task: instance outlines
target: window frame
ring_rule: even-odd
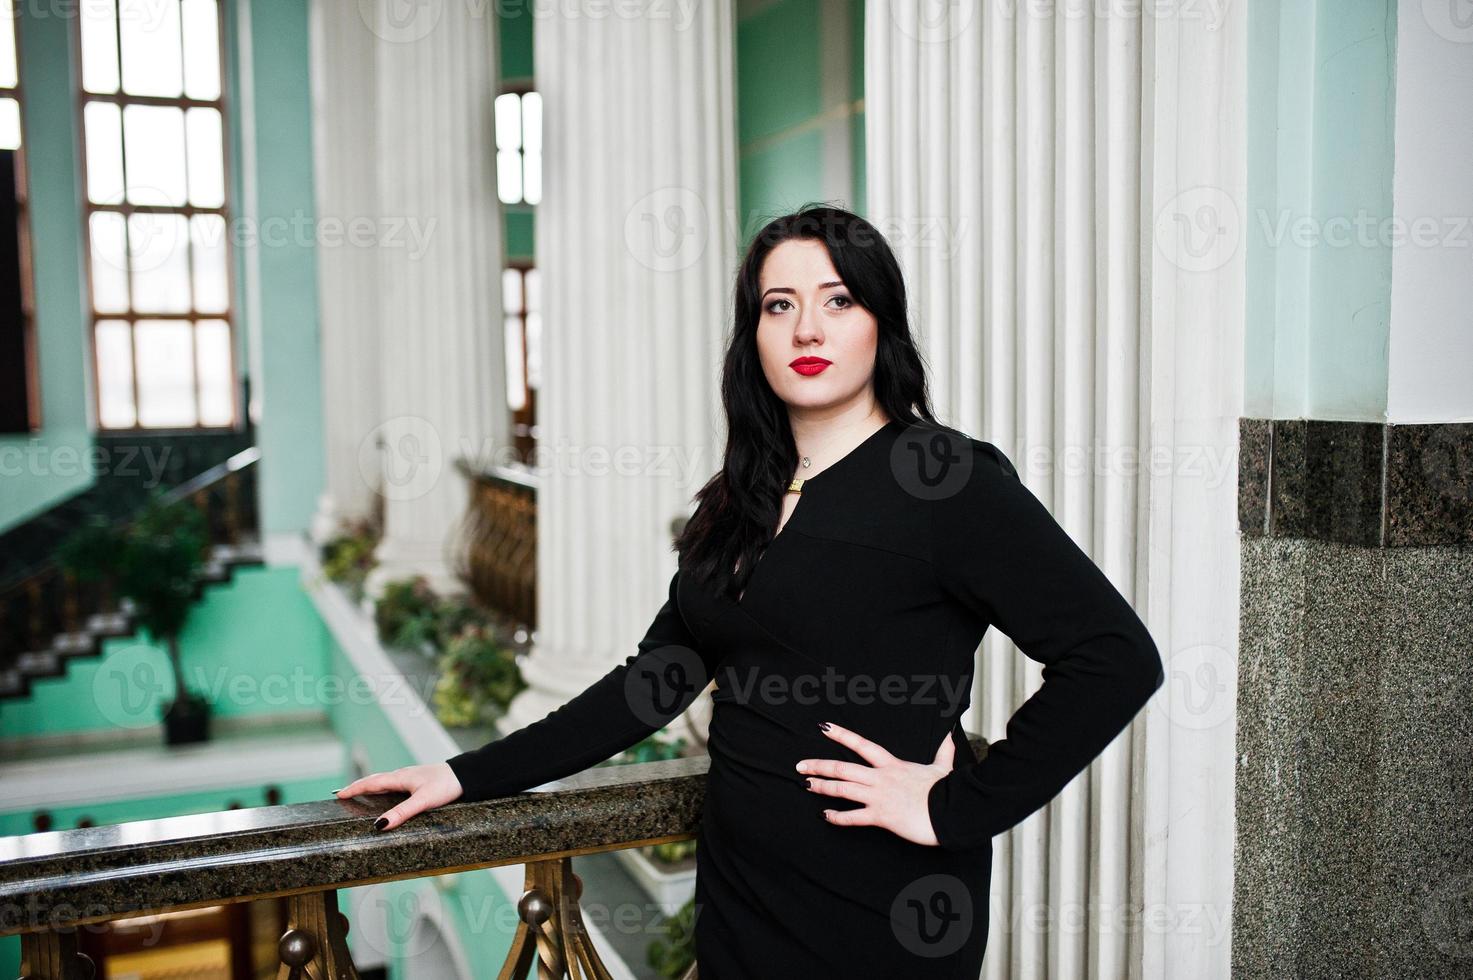
[[[86,285],[87,346],[92,387],[91,427],[96,433],[165,435],[204,434],[238,431],[244,429],[238,339],[237,255],[231,237],[235,179],[233,129],[235,107],[230,86],[232,62],[226,41],[226,17],[232,12],[227,0],[215,0],[217,12],[217,38],[221,89],[217,100],[196,99],[182,94],[177,97],[130,95],[123,91],[123,47],[121,26],[114,29],[120,83],[115,93],[96,93],[85,90],[81,17],[74,17],[70,40],[75,98],[73,113],[77,141],[83,251]],[[223,202],[219,207],[200,207],[186,201],[183,206],[131,204],[127,200],[126,124],[120,130],[124,200],[116,204],[97,204],[90,199],[85,111],[90,101],[117,104],[122,118],[128,105],[215,109],[221,114]],[[129,220],[134,213],[158,213],[184,216],[187,228],[195,214],[218,214],[225,223],[226,304],[224,312],[144,313],[134,310]],[[149,426],[139,424],[137,324],[141,320],[179,321],[190,324],[194,371],[195,425]],[[130,426],[104,426],[101,419],[100,382],[96,337],[99,322],[121,320],[129,322],[134,423]],[[122,214],[125,228],[124,253],[131,263],[127,274],[128,308],[124,313],[98,313],[92,267],[92,216],[97,213]],[[225,321],[228,338],[231,420],[225,424],[207,425],[198,422],[200,394],[196,330],[200,320]],[[109,0],[116,14],[115,24],[121,24],[120,0]],[[191,255],[189,270],[191,301],[193,305],[193,263]]]
[[[0,87],[0,97],[16,101],[20,139],[15,158],[15,177],[17,200],[17,248],[21,296],[22,338],[26,392],[26,427],[0,432],[0,437],[40,433],[44,426],[43,407],[39,361],[34,259],[35,252],[31,218],[32,189],[28,161],[29,146],[24,78],[24,59],[22,39],[23,19],[12,5],[13,42],[15,50],[16,83],[13,88]]]

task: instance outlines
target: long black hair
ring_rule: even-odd
[[[824,243],[834,268],[856,302],[877,320],[878,336],[872,384],[876,401],[892,421],[936,423],[930,404],[925,365],[910,331],[903,275],[890,247],[879,231],[863,217],[838,207],[811,204],[770,221],[754,236],[739,267],[733,292],[734,324],[723,363],[721,393],[728,428],[722,468],[694,495],[699,505],[674,542],[684,576],[715,585],[715,592],[739,597],[763,548],[768,544],[782,512],[782,497],[799,461],[785,403],[773,392],[762,369],[755,339],[761,312],[760,272],[769,253],[784,240],[807,239]]]

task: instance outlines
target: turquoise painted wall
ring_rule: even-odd
[[[238,255],[242,318],[251,352],[252,401],[259,403],[257,444],[261,447],[260,509],[263,534],[298,532],[308,527],[325,481],[325,467],[316,258],[308,7],[294,0],[240,0],[234,18],[227,18],[231,73],[240,88],[236,126],[241,176],[238,212],[250,234]]]
[[[246,571],[206,599],[190,624],[185,653],[213,678],[218,667],[229,664],[229,677],[246,679],[250,691],[264,690],[256,682],[267,677],[301,674],[335,679],[341,692],[356,674],[301,587],[297,568]],[[414,915],[433,904],[453,930],[443,942],[455,942],[477,970],[502,961],[515,932],[517,898],[502,891],[488,870],[446,876],[438,883],[425,879],[380,884],[356,889],[370,905],[391,914],[387,943],[369,939],[364,930],[350,930],[349,943],[359,961],[387,960],[390,977],[404,977],[407,960],[435,952],[411,926]],[[355,697],[330,696],[318,702],[351,757],[361,761],[365,772],[391,770],[416,761],[378,703]],[[261,786],[53,809],[57,828],[72,826],[84,814],[100,824],[224,810],[236,799],[250,806],[264,805]],[[45,704],[25,714],[32,729],[55,731],[64,725],[41,716],[52,711],[68,712],[70,730],[103,723],[114,709],[98,704],[93,694],[96,670],[78,664],[67,681],[57,681],[51,691],[37,693]],[[332,790],[361,774],[350,770],[330,779],[281,783],[284,804],[326,798]],[[227,696],[217,707],[223,713],[296,710],[297,703],[263,705],[257,698],[231,702]],[[19,973],[19,941],[9,936],[0,940],[0,977]],[[0,811],[0,834],[28,833],[31,813]]]
[[[1352,2],[1259,0],[1248,8],[1248,205],[1244,223],[1247,286],[1244,414],[1255,417],[1384,420],[1387,397],[1392,244],[1376,229],[1393,214],[1394,112],[1396,5],[1392,0],[1356,0]]]
[[[321,707],[328,664],[330,634],[300,584],[296,567],[239,568],[232,583],[210,586],[192,612],[181,637],[183,664],[189,683],[212,701],[216,718],[311,712]],[[164,648],[139,636],[106,641],[103,657],[74,661],[65,677],[37,682],[29,700],[0,702],[0,738],[142,728],[159,722],[160,703],[172,697],[174,687]]]
[[[225,15],[227,111],[231,111],[229,142],[236,247],[237,375],[251,374],[253,348],[260,376],[251,382],[265,410],[260,422],[262,519],[265,532],[305,529],[325,480],[317,309],[307,5],[286,0],[239,0]],[[80,175],[71,38],[74,18],[50,16],[44,7],[19,5],[25,115],[24,133],[31,171],[44,429],[37,437],[0,436],[0,531],[34,515],[93,482],[82,464],[92,444],[80,200]],[[242,63],[241,48],[249,50],[250,64]]]
[[[520,82],[535,83],[535,66],[534,45],[535,17],[530,14],[531,4],[497,4],[500,60],[499,70],[502,83]],[[502,204],[504,239],[507,258],[532,262],[535,258],[535,206],[518,204],[510,205]]]
[[[78,206],[77,135],[75,123],[75,88],[69,53],[73,18],[56,16],[48,6],[22,3],[16,6],[24,116],[23,137],[29,172],[30,219],[34,252],[37,353],[42,399],[42,430],[32,435],[0,435],[0,531],[89,486],[93,479],[86,464],[92,444],[89,416],[81,218]]]
[[[739,151],[738,206],[741,217],[743,245],[767,220],[811,202],[825,201],[865,214],[864,53],[864,3],[852,0],[846,8],[847,36],[836,39],[848,54],[849,70],[844,86],[848,101],[845,117],[849,131],[850,163],[847,184],[841,189],[824,188],[823,90],[824,41],[820,0],[779,0],[757,5],[737,22],[737,120]]]

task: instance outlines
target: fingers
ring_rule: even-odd
[[[375,822],[374,827],[375,831],[384,831],[396,828],[412,817],[423,811],[426,807],[422,802],[417,804],[415,797],[411,797],[381,815]]]
[[[836,723],[828,722],[819,726],[823,734],[853,750],[872,766],[885,765],[895,761],[893,755],[883,747]]]
[[[873,784],[876,778],[875,771],[872,767],[846,761],[829,759],[804,759],[797,764],[797,770],[807,775],[819,776],[848,781],[869,785]]]
[[[366,794],[400,791],[410,791],[409,780],[400,770],[377,773],[362,777],[336,791],[335,795],[341,799]]]
[[[844,826],[863,826],[876,824],[871,810],[868,806],[860,808],[844,810],[825,809],[822,814],[829,823]]]
[[[807,779],[808,789],[816,793],[859,801],[868,802],[870,798],[869,787],[862,783],[812,778]]]

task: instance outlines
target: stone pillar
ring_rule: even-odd
[[[462,590],[455,576],[459,530],[468,497],[466,482],[453,466],[458,456],[487,460],[509,443],[500,288],[504,252],[496,181],[494,101],[498,93],[496,5],[446,3],[405,6],[392,0],[361,4],[376,42],[376,157],[356,164],[377,173],[378,213],[383,223],[375,296],[379,322],[378,426],[365,436],[379,447],[376,474],[385,505],[385,532],[367,588],[374,595],[386,581],[422,573],[441,594]]]
[[[376,37],[361,17],[359,5],[318,1],[310,7],[312,95],[317,215],[323,232],[317,251],[326,463],[325,483],[311,527],[312,538],[320,545],[346,520],[361,519],[373,513],[377,486],[359,463],[365,452],[370,465],[376,456],[364,443],[380,416],[379,356],[378,241],[385,229],[378,207],[378,177],[375,168],[362,165],[378,153],[375,78]]]
[[[670,548],[672,520],[689,514],[691,494],[720,466],[719,363],[728,322],[737,243],[733,67],[734,15],[730,0],[693,5],[645,6],[634,17],[615,9],[597,17],[558,5],[537,21],[536,61],[545,110],[545,192],[538,216],[537,260],[544,282],[544,382],[540,391],[539,628],[533,653],[523,672],[531,687],[513,702],[504,726],[510,729],[538,720],[628,656],[660,606],[676,560]]]

